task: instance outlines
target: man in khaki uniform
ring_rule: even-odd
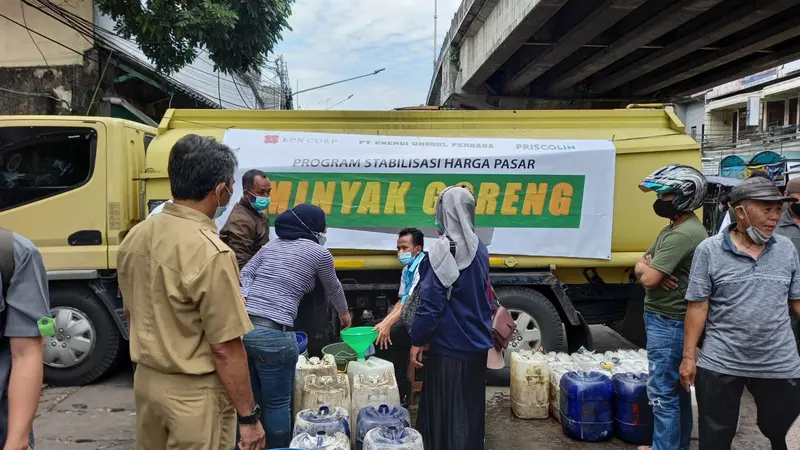
[[[136,449],[141,450],[182,449],[229,450],[235,446],[237,415],[241,433],[240,449],[245,450],[263,449],[266,445],[258,407],[253,399],[246,356],[241,339],[252,327],[240,295],[237,265],[234,253],[219,239],[213,219],[220,216],[230,201],[237,160],[231,149],[210,138],[188,135],[177,141],[170,154],[168,166],[173,202],[165,205],[163,211],[134,227],[120,246],[118,257],[119,282],[129,323],[131,358],[137,365],[134,381],[136,408]]]

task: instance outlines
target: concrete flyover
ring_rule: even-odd
[[[598,108],[616,107],[635,102],[669,101],[800,58],[800,0],[463,0],[453,19],[440,52],[427,99],[427,104],[475,109]]]

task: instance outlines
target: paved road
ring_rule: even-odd
[[[123,372],[106,381],[84,388],[47,388],[43,394],[35,426],[37,450],[97,450],[102,449],[133,450],[135,413],[132,391],[132,377],[130,372]],[[589,444],[573,441],[563,436],[558,423],[551,419],[542,421],[526,421],[518,419],[510,412],[508,388],[487,388],[487,450],[496,450],[516,448],[533,448],[545,450],[569,448],[576,450],[634,449],[635,447],[617,441]],[[740,430],[733,447],[737,450],[769,448],[769,444],[758,431],[755,422],[755,408],[749,394],[744,394]],[[635,348],[612,331],[604,327],[594,327],[593,331],[597,348],[603,351],[621,348]]]

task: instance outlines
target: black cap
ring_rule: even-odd
[[[731,203],[735,204],[745,200],[750,200],[770,202],[792,202],[797,200],[790,197],[785,197],[773,183],[766,178],[754,177],[745,180],[734,186],[730,193],[730,199]]]

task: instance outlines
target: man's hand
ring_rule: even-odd
[[[29,436],[25,436],[25,438],[20,440],[21,439],[11,440],[7,440],[2,450],[28,450],[31,448],[29,444]]]
[[[390,336],[392,325],[385,319],[382,321],[373,328],[374,331],[378,331],[378,335],[376,341],[379,345],[379,349],[386,349],[392,345],[391,336]]]
[[[639,259],[639,263],[649,267],[652,261],[652,255],[648,254],[645,254]]]
[[[694,359],[690,358],[684,357],[679,369],[681,384],[687,392],[690,392],[690,388],[695,384],[696,368],[696,363]]]
[[[247,298],[243,296],[242,298],[243,302],[245,305],[246,307]]]
[[[410,360],[414,367],[419,368],[423,368],[423,354],[424,348],[416,346],[412,346],[410,353]]]
[[[253,425],[239,425],[239,427],[241,438],[238,445],[241,450],[264,450],[267,446],[265,432],[260,421]]]
[[[672,275],[665,275],[660,283],[660,287],[668,291],[672,290],[677,289],[678,285],[678,278]]]
[[[340,313],[339,316],[342,331],[343,330],[350,328],[352,324],[352,320],[351,315],[348,311],[344,313]]]

